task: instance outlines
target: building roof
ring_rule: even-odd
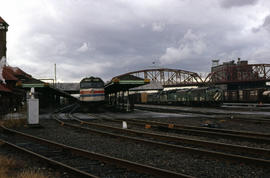
[[[8,26],[9,26],[4,20],[0,15],[0,23],[3,23],[7,25]]]
[[[3,78],[7,81],[17,81],[18,79],[15,75],[12,69],[8,67],[4,67],[2,73]]]
[[[4,79],[8,81],[17,81],[22,78],[32,78],[31,75],[30,75],[23,71],[19,68],[17,67],[5,66],[3,69],[3,70],[2,74]]]
[[[142,78],[132,75],[122,75],[117,77],[115,77],[121,80],[144,80]]]
[[[6,68],[8,68],[12,70],[15,76],[26,76],[24,77],[32,78],[32,76],[28,74],[19,68],[18,67],[14,67],[6,66]]]
[[[105,88],[105,93],[113,93],[122,91],[126,91],[132,88],[147,84],[151,81],[149,79],[145,79],[141,78],[131,75],[121,75],[123,76],[114,77],[110,82],[105,85],[104,90]]]
[[[4,84],[0,84],[0,92],[11,92],[11,90],[7,88],[6,87]]]

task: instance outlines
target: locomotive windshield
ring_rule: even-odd
[[[89,77],[91,78],[84,78],[80,83],[80,88],[84,89],[91,88],[103,88],[104,86],[104,82],[99,78]]]
[[[84,89],[89,88],[103,88],[104,87],[104,83],[102,82],[83,82],[80,84],[80,88]]]

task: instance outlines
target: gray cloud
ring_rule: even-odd
[[[191,29],[189,29],[185,34],[183,38],[180,42],[180,45],[177,47],[170,47],[166,49],[166,53],[160,57],[161,64],[169,64],[178,62],[182,60],[190,60],[197,57],[197,58],[202,55],[205,51],[207,47],[207,46],[203,40],[203,35],[197,35],[193,33]]]
[[[252,5],[256,4],[258,1],[259,0],[223,0],[221,3],[221,7],[226,8],[239,7],[243,6]]]
[[[164,30],[165,26],[165,24],[163,23],[158,22],[154,22],[152,25],[152,30],[158,32],[162,32]]]
[[[117,75],[131,71],[153,67],[153,62],[161,67],[175,68],[199,72],[209,72],[212,59],[230,60],[238,58],[255,60],[267,56],[268,40],[264,38],[264,32],[260,29],[256,34],[251,31],[263,23],[256,12],[268,11],[257,1],[242,1],[237,3],[230,1],[223,1],[223,7],[231,7],[257,3],[259,6],[247,6],[241,9],[241,13],[232,13],[224,8],[220,8],[220,3],[214,0],[200,2],[195,0],[187,1],[171,0],[149,1],[130,1],[114,0],[108,1],[60,0],[56,1],[50,0],[45,1],[33,0],[28,0],[27,3],[18,0],[16,6],[9,2],[0,8],[1,15],[10,25],[8,33],[8,61],[10,65],[17,66],[38,78],[52,78],[54,63],[57,63],[58,79],[62,81],[77,81],[86,76],[92,75],[99,76],[107,80]],[[268,28],[269,21],[267,17],[262,28]]]
[[[252,28],[252,32],[257,33],[263,30],[268,31],[266,32],[270,32],[270,15],[267,15],[264,19],[263,23],[257,27]]]
[[[262,28],[263,28],[269,31],[270,33],[270,15],[266,16],[266,17],[262,26]]]

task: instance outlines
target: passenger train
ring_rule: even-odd
[[[101,78],[90,76],[92,77],[84,78],[80,81],[80,100],[83,110],[90,110],[95,109],[99,107],[104,104],[105,100],[104,86],[104,82]]]

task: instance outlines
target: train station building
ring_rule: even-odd
[[[0,17],[0,107],[0,116],[10,112],[14,112],[26,107],[26,103],[27,95],[31,88],[36,88],[36,97],[39,98],[39,105],[40,109],[45,109],[51,108],[52,109],[68,102],[73,102],[78,99],[73,97],[68,93],[62,91],[49,84],[42,81],[34,78],[29,74],[25,72],[21,69],[17,67],[8,66],[6,63],[7,53],[7,34],[9,25],[4,19]]]

